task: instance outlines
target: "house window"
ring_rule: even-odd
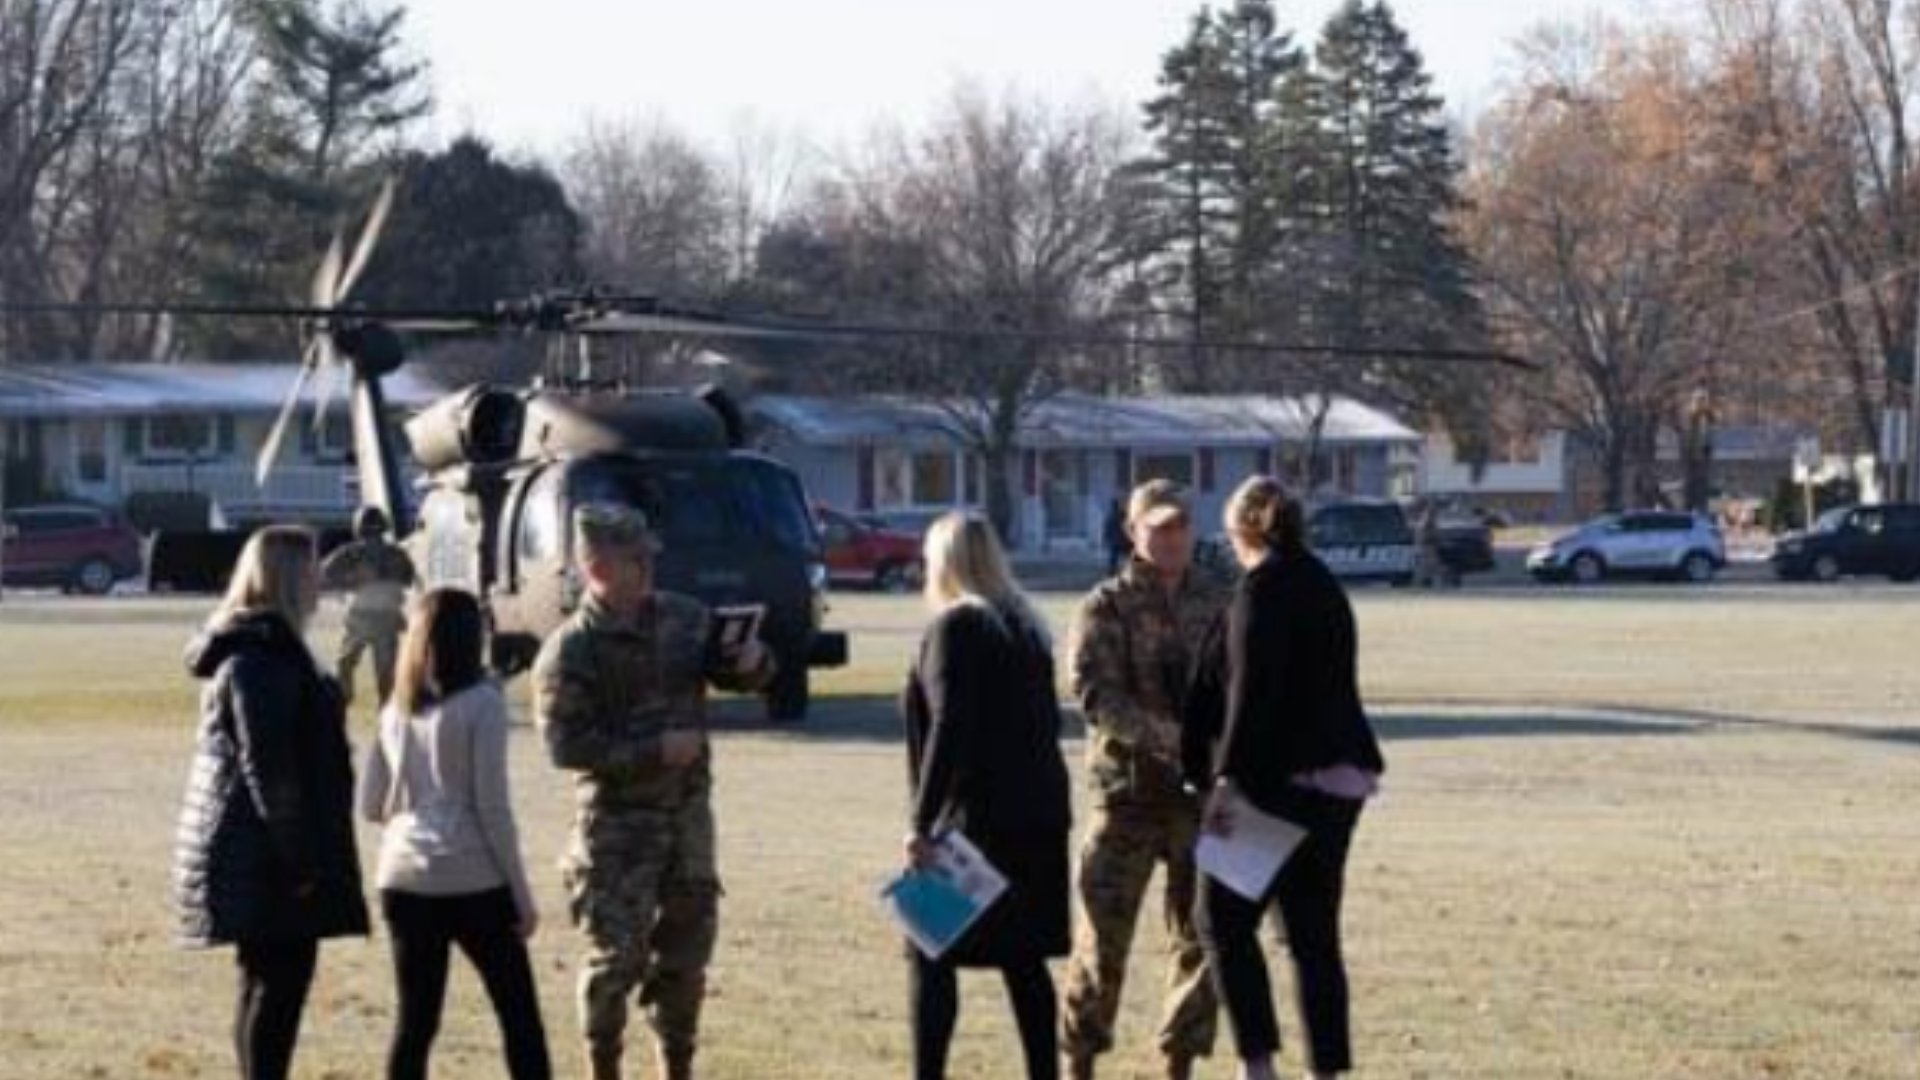
[[[1141,452],[1134,456],[1134,482],[1136,486],[1150,480],[1160,479],[1171,480],[1185,487],[1192,488],[1196,473],[1193,454],[1189,453],[1165,453]]]
[[[106,431],[104,422],[96,420],[82,420],[75,427],[76,443],[75,449],[77,477],[81,483],[97,484],[105,482],[107,476]]]
[[[966,474],[964,454],[951,450],[926,450],[920,451],[882,450],[876,457],[876,506],[882,508],[947,508],[962,504],[963,492],[978,486]]]
[[[145,439],[144,456],[152,458],[212,457],[216,451],[216,433],[213,418],[203,415],[162,415],[148,418],[144,425]]]
[[[1517,434],[1496,439],[1490,449],[1489,464],[1517,465],[1537,465],[1541,463],[1541,444],[1538,436],[1531,434]]]
[[[353,451],[353,435],[351,417],[344,409],[334,409],[329,411],[323,424],[314,434],[313,455],[318,461],[339,461],[347,459]]]

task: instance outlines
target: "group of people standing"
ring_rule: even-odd
[[[1089,722],[1088,769],[1093,814],[1079,858],[1080,931],[1069,946],[1069,802],[1048,630],[1015,583],[991,527],[960,515],[936,521],[926,540],[927,594],[937,613],[925,634],[904,698],[913,792],[907,859],[922,862],[940,829],[960,829],[1009,879],[1009,889],[945,955],[910,957],[915,1080],[942,1079],[955,1020],[955,968],[986,966],[1001,970],[1018,1024],[1030,1080],[1054,1080],[1061,1067],[1057,1012],[1064,1012],[1064,1054],[1073,1080],[1087,1080],[1110,1048],[1134,928],[1154,871],[1163,867],[1171,962],[1158,1044],[1168,1078],[1184,1080],[1213,1047],[1219,1003],[1225,1004],[1243,1080],[1274,1080],[1279,1036],[1258,926],[1275,912],[1295,965],[1310,1075],[1318,1080],[1352,1069],[1348,990],[1339,929],[1345,867],[1353,830],[1386,765],[1357,693],[1355,622],[1344,589],[1307,546],[1303,506],[1278,480],[1254,476],[1236,490],[1225,507],[1226,531],[1244,575],[1231,586],[1194,565],[1192,508],[1179,486],[1159,480],[1135,488],[1121,518],[1130,545],[1115,575],[1095,588],[1078,610],[1068,646],[1070,685]],[[1244,804],[1303,826],[1307,835],[1261,897],[1245,897],[1197,872],[1196,851],[1203,833],[1229,835]],[[1063,1007],[1057,1005],[1045,961],[1070,954]]]
[[[924,863],[941,831],[959,829],[1008,877],[1009,889],[952,949],[933,959],[908,946],[914,1070],[919,1080],[943,1077],[958,1014],[958,969],[995,967],[1005,980],[1032,1080],[1057,1078],[1063,1049],[1074,1080],[1091,1077],[1112,1036],[1133,930],[1155,867],[1163,867],[1174,960],[1158,1046],[1175,1080],[1212,1050],[1217,1002],[1224,1002],[1245,1080],[1271,1079],[1279,1041],[1257,924],[1276,909],[1296,966],[1312,1076],[1329,1077],[1352,1067],[1339,921],[1346,854],[1355,823],[1384,766],[1356,691],[1354,619],[1340,585],[1306,548],[1301,506],[1277,481],[1256,476],[1233,493],[1225,523],[1245,576],[1232,586],[1192,566],[1193,523],[1185,492],[1163,481],[1140,486],[1127,504],[1125,565],[1081,604],[1068,644],[1070,687],[1086,712],[1093,815],[1075,875],[1068,846],[1071,800],[1049,627],[1018,586],[991,526],[963,513],[937,520],[926,537],[927,598],[934,610],[902,695],[911,797],[905,860]],[[541,922],[519,849],[507,776],[508,704],[484,663],[485,617],[473,594],[439,587],[417,595],[356,785],[343,695],[303,640],[322,582],[312,534],[276,526],[250,539],[223,600],[187,655],[203,686],[200,729],[176,846],[175,884],[188,944],[235,946],[240,984],[233,1039],[245,1080],[287,1077],[321,940],[369,933],[352,814],[383,827],[375,879],[392,953],[400,1006],[386,1069],[391,1079],[425,1077],[455,949],[475,965],[498,1017],[514,1080],[544,1080],[552,1070],[526,943]],[[633,1002],[647,1010],[662,1080],[691,1080],[720,897],[705,708],[708,688],[758,690],[774,677],[774,655],[757,641],[723,643],[704,605],[653,586],[656,538],[636,509],[596,503],[575,511],[573,548],[584,592],[578,611],[544,643],[533,673],[534,716],[551,762],[575,778],[575,821],[563,865],[570,917],[588,943],[577,996],[590,1078],[620,1077]],[[1262,898],[1245,899],[1196,873],[1195,849],[1203,832],[1231,833],[1239,800],[1305,826],[1308,835]],[[1047,962],[1071,954],[1064,998],[1057,996]],[[1071,891],[1077,879],[1082,919],[1074,936]]]

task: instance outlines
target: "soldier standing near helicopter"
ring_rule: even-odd
[[[384,705],[393,690],[399,640],[405,628],[405,600],[416,579],[411,561],[403,550],[386,539],[389,524],[385,514],[377,507],[363,506],[355,513],[354,540],[330,554],[320,568],[324,587],[348,592],[345,627],[337,656],[337,678],[348,703],[353,699],[356,673],[362,655],[372,650],[379,703]]]
[[[578,1004],[593,1080],[618,1080],[630,1000],[637,989],[656,1037],[663,1080],[690,1080],[708,966],[717,936],[718,881],[705,712],[706,685],[749,691],[763,686],[773,677],[772,653],[751,637],[731,653],[715,643],[710,610],[691,598],[653,589],[653,560],[658,546],[642,512],[619,504],[587,504],[573,514],[574,555],[586,592],[578,610],[543,646],[533,671],[534,715],[555,765],[576,774],[576,818],[564,867],[572,917],[589,941]]]

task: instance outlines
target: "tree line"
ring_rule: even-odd
[[[1598,459],[1611,506],[1656,498],[1662,441],[1681,447],[1690,503],[1703,501],[1716,423],[1808,425],[1843,447],[1876,449],[1885,408],[1903,399],[1912,368],[1920,221],[1909,122],[1920,33],[1913,10],[1881,0],[1701,0],[1668,23],[1625,27],[1598,18],[1544,25],[1518,46],[1516,74],[1478,118],[1449,117],[1418,50],[1384,0],[1350,0],[1307,42],[1281,26],[1271,0],[1203,5],[1160,58],[1154,95],[1130,106],[1066,105],[963,85],[919,131],[879,130],[855,150],[828,158],[781,134],[741,129],[720,145],[691,138],[663,122],[592,122],[547,160],[504,156],[476,135],[427,148],[418,132],[432,108],[430,68],[407,47],[404,7],[356,0],[0,0],[0,298],[18,304],[127,300],[245,304],[302,302],[319,253],[386,175],[401,175],[401,205],[354,301],[372,306],[468,307],[567,283],[598,282],[682,300],[800,315],[1019,332],[865,345],[761,344],[736,350],[739,369],[768,387],[913,392],[944,402],[975,453],[1004,465],[1024,415],[1062,388],[1121,393],[1276,392],[1324,403],[1339,393],[1395,408],[1482,459],[1510,435],[1549,426],[1570,430]],[[296,329],[272,322],[53,311],[0,317],[0,360],[168,358],[257,359],[290,354]],[[1478,348],[1525,354],[1540,370],[1526,374],[1408,359],[1407,350]],[[1291,345],[1284,354],[1221,347],[1228,340]],[[1003,482],[984,492],[996,516],[1012,504]]]

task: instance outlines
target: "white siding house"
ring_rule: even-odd
[[[1018,515],[1016,548],[1026,551],[1097,549],[1108,502],[1150,477],[1174,478],[1192,487],[1202,530],[1215,533],[1226,496],[1247,475],[1265,472],[1300,477],[1314,411],[1304,401],[1256,396],[1115,398],[1063,393],[1040,404],[1024,420],[1008,476]],[[982,461],[969,451],[953,412],[934,402],[896,397],[818,397],[764,396],[747,403],[760,447],[796,468],[815,501],[917,525],[949,509],[982,505]],[[1421,437],[1386,413],[1347,399],[1334,399],[1321,425],[1322,494],[1386,497],[1411,493]]]
[[[231,519],[342,522],[357,503],[344,375],[337,382],[325,425],[315,427],[313,408],[319,388],[309,385],[306,402],[281,448],[278,466],[263,489],[254,483],[254,462],[298,369],[290,362],[278,364],[79,364],[0,366],[0,415],[13,504],[32,497],[78,499],[118,508],[130,494],[149,491],[192,492],[211,497]],[[433,384],[404,370],[384,380],[386,397],[394,413],[407,413],[432,401],[441,392]]]

